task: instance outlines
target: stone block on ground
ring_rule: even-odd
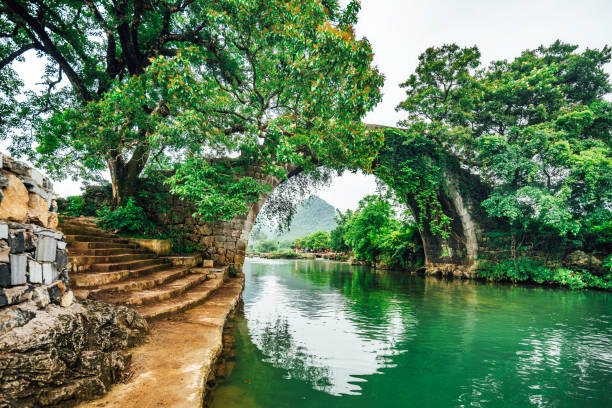
[[[29,282],[33,284],[43,283],[43,279],[42,264],[34,260],[29,260],[28,262]]]
[[[32,287],[25,285],[19,285],[21,286],[16,286],[8,288],[3,289],[2,291],[6,299],[7,304],[11,305],[16,304],[27,301],[31,298],[32,292]]]
[[[56,261],[57,268],[58,270],[62,270],[67,266],[68,262],[68,257],[66,253],[66,252],[58,250],[56,254]]]
[[[38,170],[34,169],[29,169],[28,176],[33,180],[36,185],[42,186],[44,185],[43,180],[44,178],[42,174]]]
[[[1,223],[0,226],[0,239],[8,239],[9,235],[9,228],[7,224],[3,223]]]
[[[34,249],[31,232],[24,230],[12,230],[9,234],[8,242],[11,249],[10,253],[22,253]]]
[[[53,303],[59,304],[63,295],[65,291],[64,286],[61,282],[57,282],[56,284],[48,286],[47,289],[50,298]]]
[[[58,271],[55,264],[53,263],[43,263],[42,266],[42,279],[44,284],[50,284],[57,280],[59,276]]]
[[[73,304],[74,300],[74,296],[73,292],[69,290],[61,297],[60,306],[65,307],[69,307]]]
[[[44,308],[48,305],[49,305],[51,301],[49,295],[49,294],[46,288],[40,286],[33,289],[32,298],[38,308]]]
[[[10,262],[9,253],[10,255],[10,247],[0,247],[0,262],[6,263]]]
[[[64,234],[61,232],[53,229],[45,228],[36,225],[34,226],[33,227],[33,231],[36,235],[41,236],[43,236],[53,238],[57,240],[61,240],[64,238]]]
[[[25,186],[18,177],[9,173],[4,174],[8,179],[8,186],[2,190],[4,197],[0,204],[0,219],[18,222],[25,222],[27,218],[29,194]]]
[[[37,194],[30,193],[29,197],[28,208],[28,218],[29,222],[40,225],[46,227],[48,226],[50,214],[48,201],[44,198]]]
[[[9,156],[3,156],[2,167],[8,170],[21,176],[28,176],[29,167],[24,163],[13,158]]]

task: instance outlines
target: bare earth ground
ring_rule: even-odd
[[[123,384],[117,384],[101,399],[80,404],[79,408],[90,407],[130,407],[143,408],[154,407],[201,408],[205,392],[207,380],[217,358],[222,350],[222,337],[223,327],[228,316],[240,299],[245,277],[236,277],[226,281],[205,304],[194,308],[174,317],[151,323],[150,342],[131,350],[133,357],[130,378]]]

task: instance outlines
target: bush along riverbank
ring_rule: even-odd
[[[291,245],[293,249],[279,248],[279,243],[272,240],[261,240],[248,255],[271,259],[312,259],[319,258],[349,262],[353,264],[370,266],[380,269],[394,269],[427,272],[421,240],[417,226],[410,218],[397,211],[390,199],[378,196],[368,196],[361,201],[357,209],[338,212],[336,217],[337,227],[329,234],[321,230],[306,237],[296,239]],[[578,245],[573,241],[545,235],[513,230],[500,230],[488,234],[480,251],[481,255],[473,267],[473,278],[491,281],[521,282],[552,285],[578,289],[587,288],[612,289],[612,256],[602,257],[606,250],[608,237],[602,234],[598,239],[591,240],[589,245]],[[458,265],[448,264],[446,273],[436,273],[445,276],[455,276],[454,270]],[[589,254],[581,249],[591,250]]]
[[[612,290],[612,254],[602,260],[595,256],[580,250],[575,250],[562,257],[558,255],[553,257],[548,254],[525,251],[521,254],[500,259],[485,258],[480,260],[476,272],[478,277],[491,281],[530,282],[541,284],[559,285],[573,289],[594,288]]]

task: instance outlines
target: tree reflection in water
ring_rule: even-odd
[[[274,273],[276,263],[252,264],[253,272],[245,296],[245,312],[252,341],[273,366],[286,370],[286,377],[307,381],[315,389],[334,395],[360,395],[361,387],[357,384],[364,381],[363,376],[379,373],[381,369],[393,366],[391,357],[404,351],[399,344],[411,337],[417,322],[407,302],[398,302],[393,291],[367,291],[365,287],[372,283],[361,280],[372,275],[360,273],[339,275],[326,273],[326,264],[317,263],[321,268],[310,268],[311,264],[299,265],[303,268],[293,273],[303,274],[301,279],[282,273]],[[322,281],[340,276],[341,281],[330,284]],[[257,274],[258,265],[267,269],[266,274]]]

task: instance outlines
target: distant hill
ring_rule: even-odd
[[[320,230],[331,232],[337,225],[334,218],[336,211],[334,207],[314,194],[299,205],[288,230],[280,234],[268,226],[263,220],[258,217],[257,223],[255,228],[259,228],[261,232],[259,235],[255,230],[252,234],[250,241],[253,243],[262,238],[262,233],[268,238],[272,238],[281,241],[292,241],[297,238],[303,237]]]

